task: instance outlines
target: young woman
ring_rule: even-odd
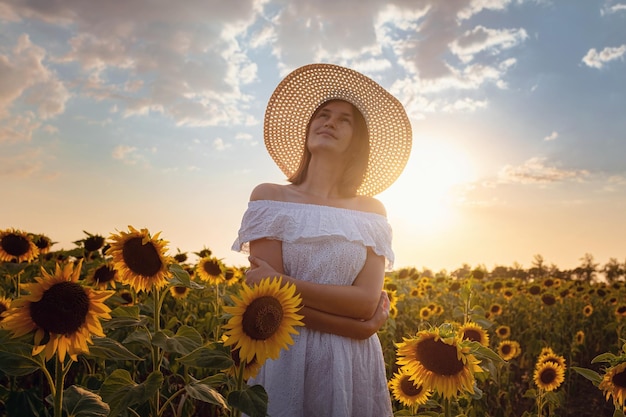
[[[328,64],[313,64],[298,69],[286,77],[275,90],[266,110],[264,132],[266,145],[271,156],[287,175],[290,185],[260,184],[252,192],[234,249],[248,251],[251,266],[245,277],[250,285],[266,277],[282,276],[283,281],[293,283],[302,297],[305,326],[294,339],[295,343],[276,360],[267,361],[252,384],[262,384],[269,395],[268,412],[272,417],[289,416],[392,416],[392,411],[381,347],[376,332],[388,316],[388,299],[382,289],[385,269],[392,266],[391,231],[383,204],[371,196],[390,186],[403,169],[409,155],[412,137],[410,124],[401,104],[374,81],[350,69]]]

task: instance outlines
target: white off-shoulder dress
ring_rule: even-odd
[[[271,417],[392,417],[392,411],[381,345],[376,333],[366,340],[353,339],[300,327],[289,350],[283,350],[277,360],[268,360],[254,380],[247,381],[250,385],[261,384],[269,395],[268,412]],[[262,238],[282,240],[284,272],[291,277],[323,284],[351,285],[365,263],[368,246],[377,254],[385,257],[388,267],[392,266],[391,227],[383,215],[355,210],[308,204],[263,200],[250,201],[232,250],[248,252],[250,241]]]

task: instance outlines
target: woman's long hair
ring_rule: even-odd
[[[338,185],[338,192],[343,197],[351,197],[355,196],[357,191],[364,179],[368,164],[369,156],[369,133],[365,119],[356,106],[348,102],[352,108],[354,123],[353,135],[345,154],[349,155],[346,163],[342,177]],[[346,100],[334,99],[323,103],[317,108],[307,124],[306,131],[306,137],[303,155],[298,168],[293,175],[288,178],[288,181],[295,185],[303,183],[306,178],[311,157],[311,153],[307,147],[310,123],[324,107],[328,104],[335,101],[344,101]]]

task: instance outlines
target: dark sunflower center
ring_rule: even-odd
[[[423,389],[421,385],[417,386],[410,380],[408,376],[406,376],[401,379],[400,386],[401,390],[406,396],[411,397],[418,395],[422,390]]]
[[[127,292],[124,292],[120,294],[120,296],[124,301],[127,305],[128,304],[133,302],[133,297],[131,293]]]
[[[544,384],[549,384],[555,381],[557,375],[556,372],[553,368],[545,368],[540,374],[540,381]]]
[[[148,277],[156,275],[160,270],[162,266],[161,257],[151,241],[144,244],[142,244],[142,237],[135,237],[129,239],[124,243],[122,252],[124,261],[130,270],[136,274]]]
[[[209,260],[209,261],[204,262],[203,267],[205,272],[212,276],[218,276],[221,274],[221,270],[218,263],[217,262],[213,260]]]
[[[555,304],[556,302],[556,300],[554,296],[545,294],[542,298],[543,303],[546,305],[550,306]]]
[[[457,357],[457,347],[449,345],[441,341],[436,341],[433,339],[426,339],[419,342],[416,347],[417,358],[427,370],[431,371],[439,375],[448,376],[456,375],[463,370],[464,365]]]
[[[30,314],[33,321],[37,326],[48,332],[58,334],[70,334],[76,331],[85,323],[90,303],[89,298],[80,284],[70,282],[61,282],[54,285],[45,291],[40,301],[30,303]]]
[[[481,333],[476,330],[472,329],[468,329],[464,331],[463,337],[471,341],[481,342],[482,338]]]
[[[50,247],[51,243],[50,240],[45,237],[41,236],[35,241],[35,245],[36,245],[38,249],[45,249],[49,247]]]
[[[626,313],[626,306],[622,306],[618,307],[616,311],[617,311],[618,314],[622,315]]]
[[[187,287],[181,286],[174,286],[174,292],[175,292],[180,295],[182,295],[186,293],[187,289]]]
[[[96,270],[94,274],[94,280],[100,283],[107,283],[114,280],[116,272],[115,269],[107,265],[103,265]]]
[[[12,256],[18,257],[23,255],[27,253],[30,248],[28,239],[23,236],[13,233],[11,233],[4,236],[1,241],[0,244],[5,252]]]
[[[622,390],[626,389],[626,370],[622,370],[622,372],[617,373],[613,375],[612,380],[613,383],[615,387],[617,387]]]
[[[90,236],[84,240],[84,246],[87,251],[95,251],[103,247],[105,241],[104,237],[96,235],[92,236]]]
[[[245,333],[251,338],[257,340],[265,340],[272,336],[278,329],[282,321],[283,315],[283,311],[281,303],[275,298],[271,296],[264,296],[253,300],[247,308],[243,315],[242,322],[242,326]]]
[[[511,353],[512,349],[511,345],[506,344],[501,347],[501,352],[505,355],[507,355]]]
[[[0,320],[1,322],[3,318],[1,315],[3,312],[7,311],[7,307],[4,303],[0,302]]]

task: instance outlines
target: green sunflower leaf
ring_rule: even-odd
[[[572,367],[571,369],[589,380],[596,386],[598,386],[602,380],[602,377],[596,372],[590,369],[578,367]]]
[[[0,344],[0,368],[3,373],[12,376],[23,376],[28,375],[40,369],[44,365],[38,360],[40,356],[32,356],[32,345],[20,342],[3,341]]]
[[[142,327],[138,328],[138,329],[127,336],[122,343],[126,345],[126,344],[135,342],[145,347],[150,348],[152,347],[151,335],[148,330]]]
[[[152,343],[167,352],[173,352],[185,355],[188,354],[202,345],[202,337],[197,330],[189,326],[181,326],[173,337],[162,331],[158,332],[153,336]]]
[[[264,388],[260,385],[255,385],[253,386],[245,386],[242,390],[230,392],[228,396],[228,404],[242,411],[246,414],[252,417],[265,417],[267,414],[267,408],[268,396]]]
[[[617,357],[617,356],[609,352],[607,352],[599,355],[593,358],[591,362],[593,364],[600,362],[608,362],[610,363],[614,361]]]
[[[484,346],[477,342],[474,341],[470,343],[472,348],[472,353],[479,359],[487,359],[496,363],[501,363],[505,362],[497,353],[490,349]]]
[[[109,404],[111,408],[110,415],[123,417],[128,415],[128,408],[145,403],[159,390],[163,382],[164,378],[161,372],[156,371],[149,374],[146,380],[140,384],[135,383],[128,371],[121,369],[117,369],[108,376],[101,387],[99,392],[105,402]]]
[[[179,264],[173,264],[169,266],[169,270],[172,274],[172,278],[168,281],[168,286],[180,286],[189,288],[194,289],[203,289],[204,286],[196,282],[191,280],[189,273],[183,269]]]
[[[77,417],[105,417],[109,415],[110,409],[109,405],[101,400],[103,399],[98,395],[84,388],[74,385],[73,385],[63,391],[63,408],[66,412],[68,416]]]
[[[190,367],[214,369],[219,370],[227,369],[233,366],[234,362],[229,354],[223,351],[204,346],[196,349],[183,357],[178,358],[178,361]]]
[[[185,390],[189,395],[191,397],[198,400],[212,404],[218,405],[223,409],[227,409],[228,407],[226,400],[221,393],[212,387],[211,384],[201,381],[196,380],[192,377],[189,378],[193,381],[185,386]]]
[[[94,344],[89,347],[89,353],[87,356],[113,360],[145,360],[130,351],[120,343],[112,339],[105,337],[93,339]]]

